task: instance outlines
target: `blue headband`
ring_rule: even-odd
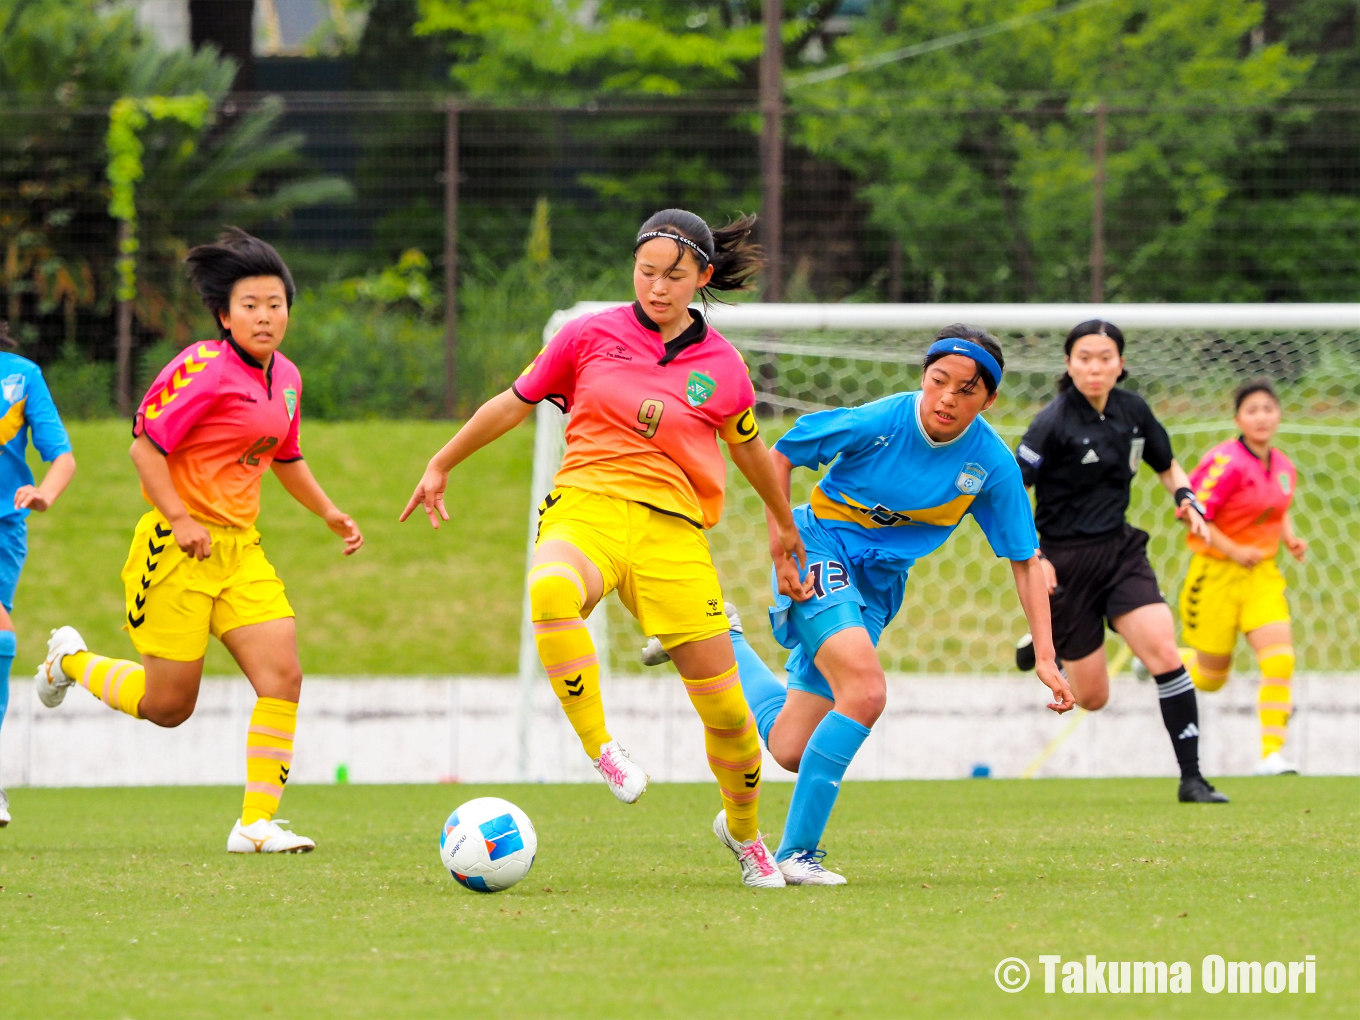
[[[955,338],[938,339],[928,350],[927,357],[939,354],[955,354],[971,358],[991,376],[995,387],[999,389],[1002,373],[999,365],[992,354],[978,344],[967,339]]]

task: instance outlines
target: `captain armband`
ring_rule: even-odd
[[[759,431],[753,408],[748,408],[738,415],[725,421],[719,431],[721,438],[730,445],[737,445],[748,442],[756,437]]]

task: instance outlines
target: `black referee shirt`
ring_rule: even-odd
[[[1015,453],[1026,485],[1036,487],[1036,525],[1043,541],[1063,541],[1104,535],[1123,526],[1129,502],[1131,481],[1143,459],[1159,474],[1170,467],[1174,458],[1168,434],[1140,395],[1117,387],[1110,393],[1103,415],[1074,387],[1062,392],[1034,418]]]

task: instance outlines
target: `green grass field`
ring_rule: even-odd
[[[358,521],[366,536],[365,548],[348,560],[325,525],[291,499],[269,473],[264,480],[259,526],[266,551],[282,577],[299,618],[300,653],[304,669],[313,674],[492,674],[513,672],[517,661],[533,435],[531,427],[518,429],[453,472],[446,502],[453,520],[436,535],[422,518],[398,525],[397,518],[431,454],[453,433],[451,422],[348,422],[304,422],[303,445],[310,466],[336,503]],[[148,509],[127,452],[131,437],[124,422],[74,422],[69,424],[79,469],[69,490],[49,513],[30,515],[30,554],[16,597],[15,620],[24,667],[41,657],[50,628],[69,622],[79,628],[91,647],[111,654],[133,655],[132,644],[123,630],[123,592],[119,575],[137,519]],[[236,674],[235,665],[218,642],[210,642],[207,673]]]
[[[316,853],[298,858],[232,858],[221,849],[241,794],[228,788],[14,790],[15,821],[0,837],[0,1016],[1033,1016],[1336,1017],[1360,1014],[1360,783],[1354,778],[1225,779],[1235,803],[1223,808],[1176,805],[1168,780],[854,783],[846,787],[830,832],[835,859],[853,883],[841,889],[746,890],[737,884],[735,865],[707,831],[717,799],[710,786],[659,785],[635,808],[623,808],[596,786],[448,787],[300,787],[289,791],[284,813],[320,843]],[[529,811],[541,839],[536,868],[521,886],[493,897],[466,892],[441,871],[436,850],[439,824],[458,802],[487,792],[508,796]],[[1044,953],[1115,960],[1189,961],[1195,990],[1187,995],[1045,995],[1038,957]],[[1201,990],[1201,959],[1208,954],[1264,962],[1318,958],[1316,995],[1210,995]],[[1035,977],[1019,995],[998,991],[992,969],[1010,955],[1026,959]],[[791,787],[771,784],[764,807],[767,819],[782,819]]]

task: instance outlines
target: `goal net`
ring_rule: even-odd
[[[1103,316],[1126,332],[1127,386],[1147,399],[1170,433],[1177,458],[1188,472],[1211,446],[1235,435],[1231,392],[1243,380],[1261,375],[1273,380],[1282,399],[1283,421],[1276,442],[1296,463],[1300,477],[1293,512],[1297,531],[1312,544],[1305,565],[1282,553],[1279,562],[1288,582],[1300,670],[1327,671],[1360,669],[1360,582],[1354,565],[1360,527],[1360,305],[748,305],[714,307],[710,321],[743,353],[755,384],[762,434],[771,445],[801,413],[864,402],[919,386],[921,359],[936,330],[954,321],[983,325],[1000,338],[1007,361],[1001,395],[986,417],[1011,447],[1055,392],[1066,331],[1077,322]],[[881,637],[880,658],[889,673],[993,673],[1013,669],[1012,644],[1026,629],[1007,562],[995,558],[976,524],[968,516],[944,548],[913,567],[902,611]],[[739,606],[751,644],[777,669],[787,655],[771,638],[764,611],[772,603],[765,523],[760,499],[730,464],[723,521],[709,533],[714,560],[727,599]],[[1128,520],[1151,534],[1149,557],[1174,607],[1188,562],[1182,528],[1172,516],[1170,499],[1149,469],[1136,477]],[[589,620],[604,671],[635,672],[644,635],[612,594]],[[565,416],[546,401],[538,407],[529,540],[532,549],[538,507],[563,456]],[[532,638],[526,591],[519,674],[527,686],[541,676]],[[545,342],[566,320],[610,305],[590,303],[557,313],[545,328]],[[806,500],[816,476],[802,469],[794,472],[794,504]],[[1237,668],[1251,665],[1244,648]]]

